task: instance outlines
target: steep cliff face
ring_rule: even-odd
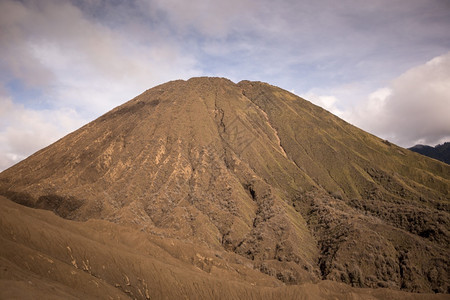
[[[194,78],[187,81],[174,81],[155,87],[90,123],[0,174],[0,193],[12,200],[30,207],[48,209],[67,219],[81,221],[101,219],[142,231],[149,235],[191,242],[245,259],[259,272],[269,275],[286,285],[329,279],[361,287],[386,287],[418,292],[449,292],[449,231],[450,167],[383,141],[347,123],[324,110],[286,91],[264,83],[244,81],[237,84],[222,78]]]

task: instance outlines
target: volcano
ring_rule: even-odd
[[[397,146],[361,130],[303,99],[280,88],[261,82],[242,81],[237,84],[222,78],[193,78],[187,81],[177,80],[154,87],[38,152],[0,174],[1,216],[0,277],[1,297],[39,295],[60,298],[200,298],[294,298],[303,295],[315,299],[355,295],[362,298],[445,298],[450,291],[449,270],[449,241],[450,166]]]

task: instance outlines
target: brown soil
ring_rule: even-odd
[[[286,91],[264,83],[244,81],[237,84],[222,78],[195,78],[188,81],[170,82],[147,91],[0,174],[0,193],[22,207],[2,198],[2,255],[4,298],[16,294],[25,298],[28,294],[44,295],[52,291],[56,298],[123,296],[146,298],[145,285],[153,298],[176,297],[220,298],[287,297],[303,293],[310,297],[371,298],[413,297],[405,292],[428,293],[449,293],[449,214],[450,166],[422,156],[379,139],[347,123],[324,110]],[[48,264],[39,254],[55,262]],[[6,213],[7,208],[18,213]],[[413,294],[420,298],[426,294]]]

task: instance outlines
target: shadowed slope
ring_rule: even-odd
[[[415,152],[444,162],[448,164],[450,164],[450,142],[445,142],[447,143],[440,144],[433,147],[425,145],[416,145],[408,149]]]
[[[251,262],[251,267],[288,284],[330,279],[361,287],[383,287],[425,292],[448,292],[448,243],[450,166],[421,156],[381,140],[354,127],[309,102],[278,88],[263,83],[243,81],[238,84],[219,78],[195,78],[188,81],[173,81],[149,90],[0,174],[0,191],[6,197],[28,206],[48,209],[65,218],[77,220],[104,219],[154,235],[197,243],[214,250],[237,254]]]

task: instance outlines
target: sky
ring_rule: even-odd
[[[5,169],[101,115],[152,87],[171,80],[203,76],[221,76],[236,82],[243,80],[264,81],[290,91],[326,109],[354,125],[403,147],[419,144],[435,145],[450,140],[450,0],[321,0],[311,1],[231,0],[225,1],[183,0],[0,0],[0,171]]]

